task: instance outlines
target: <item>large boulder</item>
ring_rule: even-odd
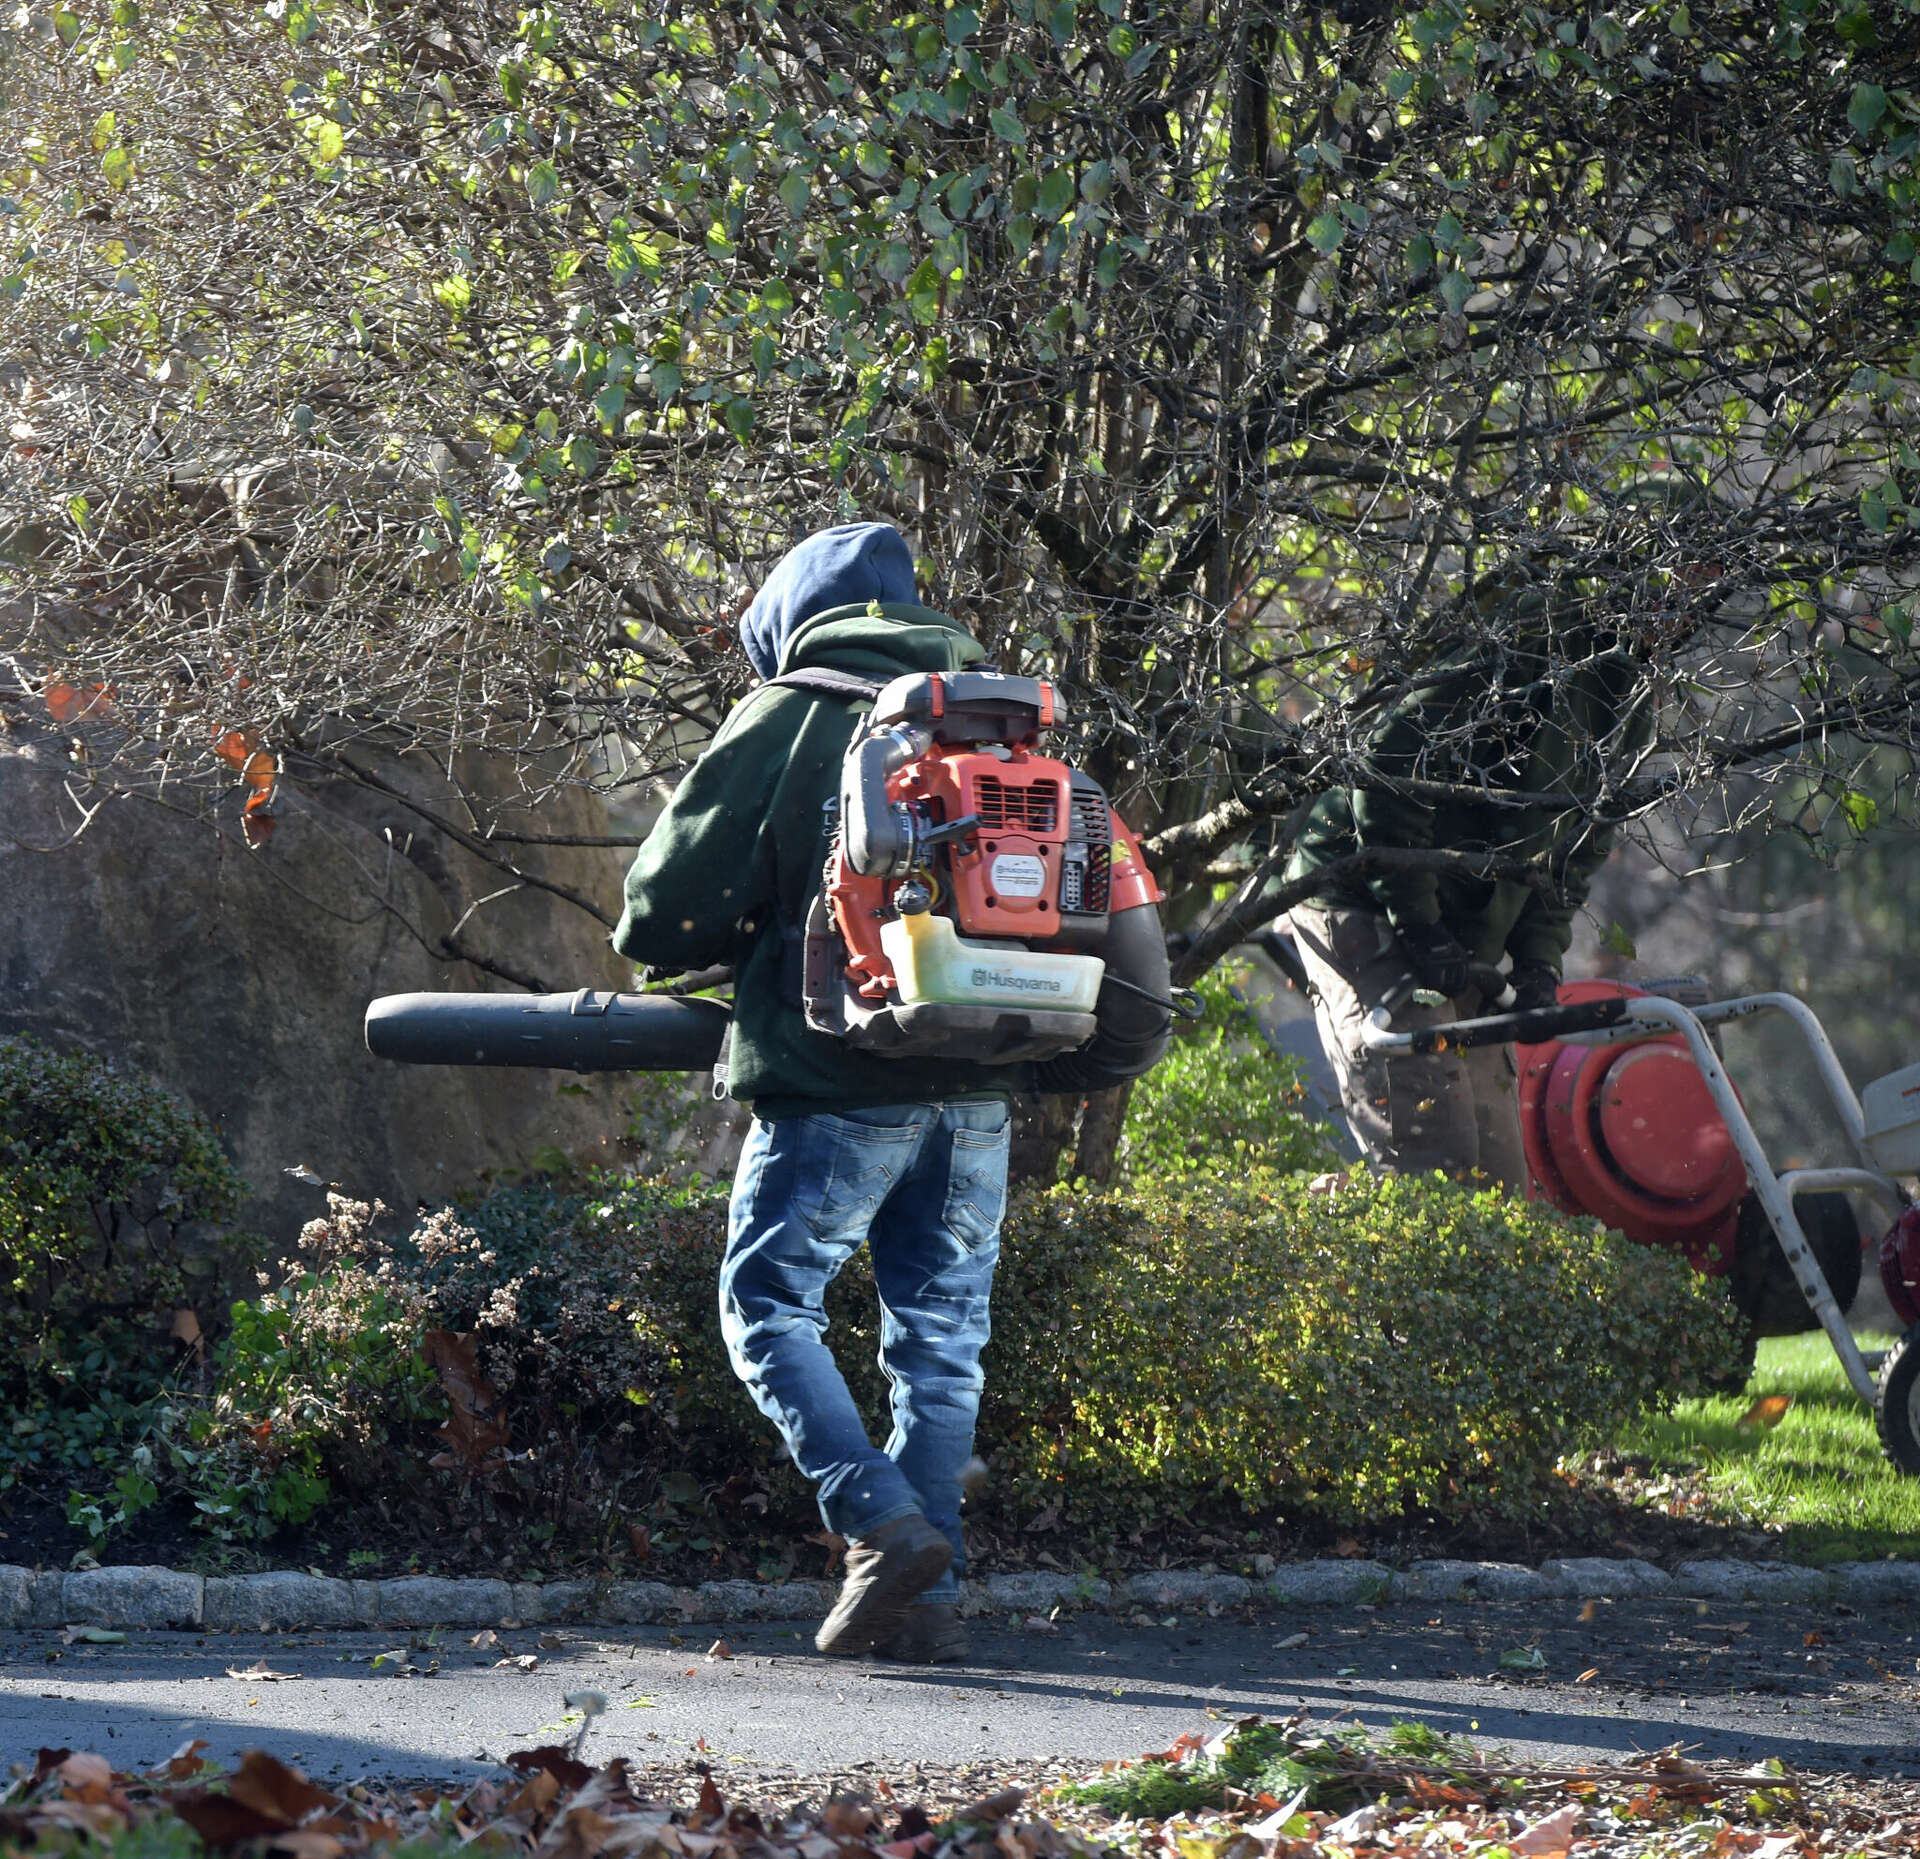
[[[483,1180],[565,1156],[612,1159],[626,1129],[631,1080],[544,1072],[400,1066],[371,1058],[362,1044],[362,1011],[372,995],[402,991],[513,987],[512,981],[445,954],[446,938],[508,973],[549,988],[631,986],[632,971],[608,949],[605,926],[577,906],[529,884],[481,903],[517,880],[436,829],[401,796],[458,826],[476,792],[507,793],[520,771],[464,765],[458,794],[421,759],[361,757],[382,786],[282,782],[271,840],[250,851],[237,828],[238,794],[214,820],[135,796],[107,799],[79,831],[104,789],[89,786],[67,738],[22,722],[23,708],[9,703],[0,747],[0,1032],[25,1032],[141,1070],[169,1085],[213,1121],[255,1192],[242,1221],[282,1250],[323,1205],[318,1189],[286,1171],[300,1168],[407,1212]],[[608,909],[618,906],[621,854],[602,849],[511,847],[520,870],[562,884]],[[608,832],[599,804],[576,788],[496,818],[521,830],[587,837]]]

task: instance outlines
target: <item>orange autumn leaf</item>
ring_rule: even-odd
[[[1770,1429],[1779,1425],[1793,1404],[1793,1395],[1773,1394],[1759,1397],[1739,1419],[1738,1425],[1747,1429]]]
[[[234,728],[219,731],[213,740],[212,751],[217,757],[240,773],[249,785],[257,788],[269,786],[278,778],[277,758],[261,747],[258,733],[250,728]]]
[[[82,687],[57,678],[48,681],[42,693],[49,713],[54,722],[63,726],[91,718],[112,715],[114,692],[112,685],[96,683]]]
[[[220,759],[237,770],[244,768],[248,759],[258,747],[258,737],[253,731],[245,729],[225,729],[216,734],[212,744],[212,751]]]
[[[276,824],[272,811],[279,770],[276,756],[260,746],[258,733],[249,728],[235,728],[218,731],[211,745],[213,754],[238,772],[251,791],[242,809],[242,834],[248,849],[259,850],[273,835]]]

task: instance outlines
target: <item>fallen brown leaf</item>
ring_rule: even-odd
[[[561,1786],[571,1791],[578,1791],[593,1777],[593,1771],[575,1758],[568,1749],[560,1745],[544,1745],[532,1749],[510,1753],[505,1760],[508,1767],[520,1773],[543,1772]]]
[[[822,1572],[823,1577],[830,1577],[843,1558],[847,1540],[840,1534],[824,1531],[808,1533],[802,1540],[822,1546],[828,1551],[826,1564]]]
[[[282,1672],[272,1669],[262,1660],[247,1668],[226,1668],[226,1676],[233,1679],[251,1682],[300,1682],[304,1675]]]
[[[456,1465],[476,1476],[496,1469],[510,1440],[499,1393],[479,1370],[477,1337],[473,1334],[431,1329],[425,1336],[421,1352],[448,1399],[449,1417],[439,1430],[447,1451],[435,1456],[434,1464]]]
[[[1583,1809],[1577,1803],[1571,1803],[1536,1821],[1507,1843],[1511,1852],[1532,1859],[1560,1859],[1568,1852],[1585,1817]]]
[[[1794,1397],[1789,1394],[1772,1394],[1757,1398],[1738,1421],[1738,1426],[1751,1430],[1765,1430],[1778,1426],[1793,1405]]]
[[[197,1833],[208,1846],[218,1849],[288,1831],[288,1823],[276,1816],[264,1814],[226,1794],[201,1790],[172,1797],[171,1810]]]
[[[75,1799],[91,1803],[104,1801],[112,1789],[113,1771],[106,1758],[90,1752],[79,1752],[67,1756],[54,1771],[66,1792]]]
[[[157,1779],[186,1780],[199,1773],[206,1765],[199,1753],[210,1745],[206,1739],[194,1738],[182,1743],[163,1764],[148,1773]]]
[[[312,1783],[305,1775],[259,1749],[246,1751],[227,1787],[232,1798],[262,1813],[277,1815],[287,1824],[294,1825],[323,1808],[338,1805],[338,1797]]]

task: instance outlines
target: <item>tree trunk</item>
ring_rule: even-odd
[[[1093,1093],[1086,1100],[1081,1118],[1074,1173],[1096,1183],[1105,1184],[1111,1180],[1117,1158],[1118,1147],[1124,1128],[1134,1082],[1129,1082]]]
[[[1052,1094],[1022,1094],[1013,1100],[1009,1176],[1012,1181],[1050,1184],[1059,1178],[1060,1162],[1073,1138],[1081,1101],[1077,1096]]]

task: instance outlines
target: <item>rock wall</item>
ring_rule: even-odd
[[[497,1174],[524,1169],[544,1150],[613,1159],[621,1143],[633,1081],[547,1072],[400,1066],[372,1058],[363,1047],[361,1013],[376,993],[511,986],[435,951],[476,902],[514,882],[391,798],[364,788],[283,782],[271,841],[249,852],[236,828],[238,795],[217,823],[140,798],[109,799],[77,841],[66,845],[92,799],[59,734],[25,727],[11,705],[10,728],[0,735],[0,1032],[24,1032],[143,1071],[170,1086],[213,1121],[255,1192],[242,1220],[282,1251],[323,1204],[320,1190],[286,1173],[297,1166],[405,1211]],[[631,986],[632,970],[607,948],[605,928],[584,911],[527,887],[473,910],[460,940],[552,988]],[[525,851],[521,864],[617,909],[623,854],[602,850]],[[521,811],[518,828],[585,835],[608,831],[595,802],[578,791]],[[389,757],[374,771],[446,817],[459,818],[460,799],[424,765]],[[461,768],[464,790],[506,787],[506,770]]]

